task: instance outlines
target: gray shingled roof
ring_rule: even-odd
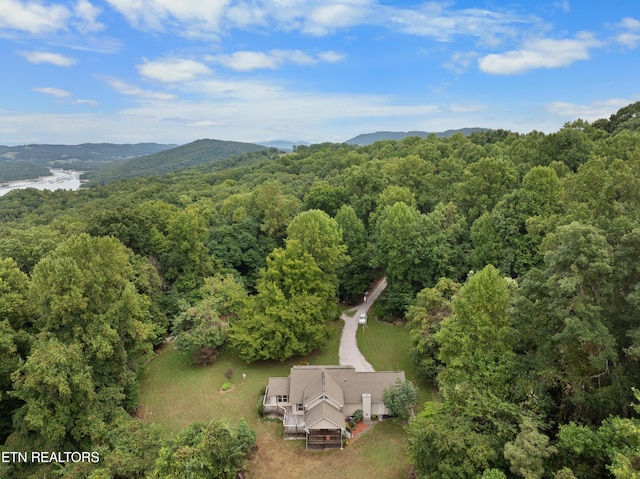
[[[290,377],[270,377],[268,385],[268,395],[290,395]]]
[[[383,391],[391,386],[395,384],[397,378],[404,380],[405,376],[403,371],[365,372],[357,372],[353,369],[342,370],[328,369],[327,372],[341,387],[344,392],[344,399],[345,403],[357,403],[362,402],[362,393],[370,393],[372,402],[379,403],[383,401]]]
[[[321,370],[320,375],[304,389],[303,404],[306,405],[324,395],[330,398],[342,407],[344,406],[344,392],[331,376],[327,374],[325,370]]]
[[[396,378],[405,379],[404,371],[364,372],[356,372],[354,367],[350,366],[295,366],[291,368],[290,381],[290,402],[304,404],[305,391],[312,383],[321,380],[323,370],[334,382],[328,389],[335,392],[334,385],[343,392],[341,404],[361,402],[361,394],[370,393],[372,397],[372,402],[382,402],[382,395],[384,390],[395,384]],[[270,386],[270,394],[274,394]],[[276,378],[270,378],[270,385],[272,380]],[[327,394],[337,400],[337,398]]]
[[[321,429],[330,429],[335,428],[344,429],[345,416],[342,412],[334,407],[326,401],[321,401],[310,410],[305,412],[305,423],[308,430]]]

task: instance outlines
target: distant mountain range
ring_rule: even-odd
[[[49,168],[65,168],[80,171],[92,171],[116,161],[155,153],[175,147],[177,145],[150,143],[128,144],[96,143],[86,143],[78,145],[61,145],[39,144],[16,146],[8,146],[0,145],[0,182],[3,182],[34,178],[49,175]]]
[[[63,168],[87,172],[84,176],[94,184],[104,184],[117,179],[164,174],[198,165],[217,162],[238,155],[274,148],[284,151],[292,151],[295,145],[310,145],[304,141],[271,141],[252,143],[205,139],[201,139],[181,146],[153,143],[123,144],[101,143],[88,143],[77,145],[46,145],[0,146],[0,182],[4,182],[35,178],[49,174],[49,168]],[[362,134],[345,141],[346,144],[363,146],[384,140],[399,140],[411,136],[426,137],[433,133],[420,131],[399,132],[382,131],[373,133]],[[469,135],[476,132],[492,131],[486,128],[461,128],[432,134],[438,137],[448,137],[458,133]]]
[[[294,146],[303,145],[307,146],[311,144],[304,141],[300,141],[294,142],[277,140],[275,141],[256,142],[256,144],[268,147],[273,147],[285,151],[292,151]]]
[[[78,145],[59,145],[37,144],[17,146],[12,147],[0,145],[0,160],[23,161],[42,161],[55,164],[64,165],[79,161],[106,161],[141,156],[155,153],[176,147],[178,145],[150,143],[126,144],[99,143],[87,143]]]
[[[151,176],[164,174],[203,164],[217,162],[238,155],[267,149],[265,146],[251,143],[205,139],[201,139],[190,143],[149,155],[120,161],[98,170],[87,173],[84,177],[90,180],[91,184],[105,184],[113,180],[143,176]]]
[[[401,140],[408,137],[415,136],[425,138],[432,134],[439,138],[444,138],[452,136],[457,133],[461,133],[466,136],[476,132],[491,131],[490,129],[473,127],[475,128],[465,128],[453,130],[448,130],[441,132],[435,132],[433,133],[421,131],[395,132],[389,131],[382,131],[371,133],[361,134],[344,142],[346,144],[363,146],[371,144],[377,141],[390,140]]]

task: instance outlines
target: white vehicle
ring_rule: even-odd
[[[365,314],[361,314],[358,320],[358,324],[363,325],[365,325],[367,322],[367,315]]]

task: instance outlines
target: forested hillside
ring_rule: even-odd
[[[282,360],[320,348],[327,337],[327,323],[336,317],[336,300],[356,301],[375,279],[386,274],[388,286],[378,304],[378,316],[408,322],[414,341],[412,356],[423,380],[435,382],[442,400],[428,405],[407,426],[409,459],[420,478],[632,478],[640,474],[640,367],[640,135],[637,103],[592,124],[577,120],[550,134],[494,131],[378,142],[364,147],[341,144],[300,145],[289,155],[263,149],[234,158],[224,169],[209,163],[160,176],[126,179],[76,192],[19,190],[0,198],[0,432],[6,450],[101,450],[101,463],[63,466],[65,477],[135,478],[181,471],[180,444],[201,452],[206,437],[240,452],[245,430],[198,425],[168,443],[150,423],[130,418],[137,406],[137,374],[167,334],[177,335],[177,346],[201,365],[214,360],[223,347],[247,361]],[[45,477],[53,465],[1,464],[0,477]]]
[[[256,144],[206,139],[202,139],[174,148],[138,158],[134,158],[116,163],[84,175],[93,184],[105,184],[111,181],[126,178],[160,175],[176,171],[201,164],[216,162],[240,154],[259,150],[266,148]]]
[[[77,171],[90,171],[98,169],[111,163],[138,156],[148,155],[172,148],[176,146],[153,143],[125,144],[97,143],[87,143],[78,145],[25,145],[12,147],[0,145],[0,182],[28,179],[49,175],[49,168],[62,168],[73,169]]]
[[[358,135],[344,142],[350,145],[355,145],[364,146],[369,145],[377,141],[394,140],[402,140],[408,137],[416,137],[425,138],[431,135],[434,135],[439,138],[446,138],[452,136],[457,133],[460,133],[466,136],[477,132],[490,131],[489,129],[483,128],[464,128],[456,130],[448,130],[441,132],[410,131],[406,132],[380,131],[373,133],[367,133]]]

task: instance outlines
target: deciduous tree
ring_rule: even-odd
[[[248,361],[267,359],[276,359],[283,360],[297,354],[306,354],[323,344],[328,335],[326,323],[335,313],[335,285],[326,280],[326,276],[316,263],[312,255],[305,251],[297,240],[288,240],[286,248],[274,250],[267,260],[267,267],[262,273],[257,286],[258,294],[248,302],[246,307],[235,322],[230,335],[233,343],[242,358]]]
[[[148,298],[137,291],[130,253],[117,239],[109,237],[96,238],[83,234],[70,238],[37,265],[33,272],[29,295],[35,310],[35,327],[37,331],[54,335],[57,340],[64,344],[78,344],[82,349],[83,358],[90,368],[98,400],[113,407],[123,406],[128,409],[137,406],[137,374],[139,365],[150,352],[155,330],[150,320]]]
[[[495,267],[489,265],[479,272],[472,274],[453,300],[454,314],[443,320],[436,337],[440,347],[440,360],[445,366],[437,377],[442,396],[456,404],[462,404],[469,398],[473,391],[480,391],[504,398],[509,397],[509,387],[513,373],[515,334],[510,313],[510,292],[512,287],[509,280],[505,279]]]
[[[418,390],[413,382],[406,380],[403,381],[398,378],[395,384],[383,391],[383,401],[391,416],[395,416],[402,420],[406,420],[413,415],[413,408],[417,405],[418,397]]]
[[[247,453],[248,445],[244,439],[239,440],[231,429],[219,421],[212,421],[208,423],[194,423],[186,428],[167,446],[163,447],[160,451],[152,477],[166,479],[236,479],[238,472],[243,470]]]

